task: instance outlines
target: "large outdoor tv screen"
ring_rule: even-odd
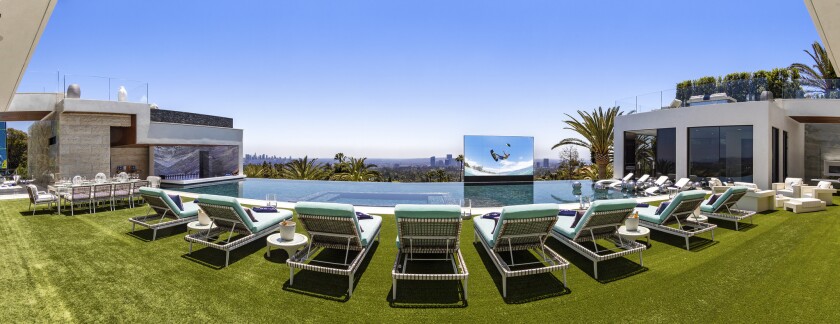
[[[464,168],[465,182],[518,181],[533,181],[534,142],[533,137],[515,136],[479,136],[469,135],[464,137]]]

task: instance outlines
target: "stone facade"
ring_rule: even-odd
[[[159,109],[154,109],[150,111],[150,120],[153,122],[159,122],[181,124],[185,124],[216,127],[233,128],[233,119],[231,118],[208,115],[185,112]]]
[[[116,173],[117,166],[126,166],[135,165],[140,173],[140,177],[144,179],[149,175],[148,171],[149,159],[149,147],[111,147],[110,166],[110,173]]]
[[[59,170],[61,177],[69,178],[78,175],[92,179],[98,172],[109,174],[113,172],[111,168],[111,127],[131,127],[131,119],[130,115],[71,113],[61,113],[59,119],[59,136],[58,140]]]

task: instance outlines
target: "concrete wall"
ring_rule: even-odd
[[[29,61],[51,16],[57,0],[26,0],[24,1],[0,1],[0,12],[3,16],[0,20],[0,45],[0,84],[0,112],[6,111],[10,104],[20,82],[26,70]]]
[[[801,176],[804,162],[804,127],[787,116],[786,111],[773,102],[759,101],[658,110],[650,112],[621,116],[616,119],[615,134],[616,142],[614,146],[615,160],[615,178],[623,177],[623,159],[624,155],[623,138],[624,131],[665,128],[676,128],[676,178],[688,177],[688,137],[687,132],[689,127],[753,125],[753,173],[754,181],[760,188],[769,188],[771,183],[772,160],[771,139],[772,126],[789,132],[789,176]]]
[[[75,113],[60,113],[59,118],[59,134],[58,138],[59,164],[59,171],[62,177],[72,177],[78,175],[90,178],[94,177],[97,173],[111,174],[111,127],[131,127],[131,120],[130,115]]]
[[[137,166],[141,178],[145,179],[150,174],[147,167],[150,158],[149,153],[150,151],[148,147],[112,147],[110,150],[110,170],[111,174],[116,173],[116,166],[126,166],[133,165]]]

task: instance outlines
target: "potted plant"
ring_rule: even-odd
[[[293,240],[295,234],[296,226],[295,222],[294,222],[290,220],[285,220],[281,222],[281,223],[280,229],[281,239],[288,241]]]
[[[625,226],[627,231],[638,231],[639,220],[638,216],[638,212],[635,212],[635,213],[628,218],[627,218],[625,222]]]

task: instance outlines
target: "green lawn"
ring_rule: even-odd
[[[644,253],[645,267],[640,269],[637,256],[601,263],[601,281],[592,278],[592,263],[550,238],[550,245],[573,263],[568,270],[569,290],[559,290],[560,273],[509,280],[509,300],[502,299],[500,278],[479,244],[474,246],[471,221],[465,221],[461,247],[470,272],[470,299],[466,305],[459,299],[459,285],[451,283],[401,283],[401,301],[391,302],[391,269],[396,251],[394,242],[396,230],[393,217],[385,217],[380,239],[357,280],[353,298],[344,297],[346,278],[304,272],[297,275],[294,287],[289,288],[285,252],[277,250],[267,259],[263,239],[232,253],[230,267],[221,269],[215,266],[224,262],[224,252],[207,249],[186,256],[185,227],[159,232],[157,241],[149,242],[151,231],[141,231],[132,236],[127,218],[146,212],[141,208],[67,216],[42,213],[29,217],[26,200],[0,201],[0,234],[4,239],[0,283],[4,322],[58,321],[63,322],[266,322],[270,321],[317,322],[332,320],[355,322],[449,322],[469,320],[527,322],[572,321],[625,322],[725,322],[804,321],[837,322],[840,318],[837,307],[840,296],[840,275],[834,272],[840,258],[840,207],[831,207],[825,212],[796,215],[780,211],[755,216],[755,226],[735,232],[731,223],[719,223],[714,242],[686,252],[682,239],[654,233],[651,249]]]

